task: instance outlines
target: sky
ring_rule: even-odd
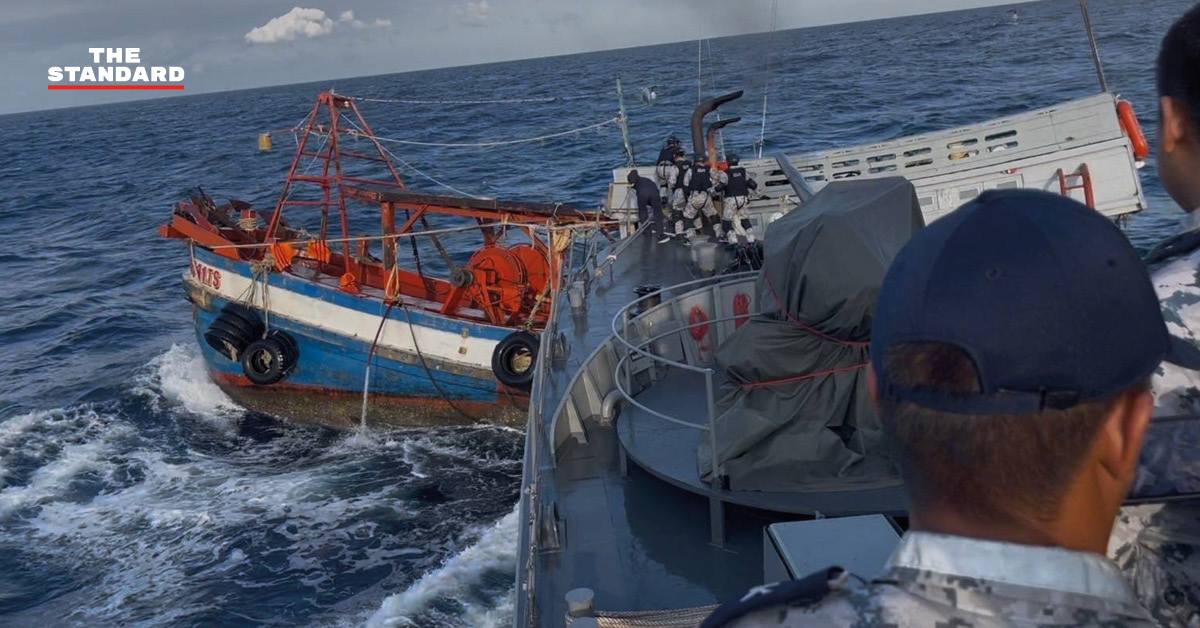
[[[138,47],[144,66],[178,66],[185,69],[186,93],[191,94],[592,51],[766,31],[770,28],[773,0],[0,0],[0,73],[5,89],[0,92],[0,113],[90,104],[165,94],[170,92],[75,92],[47,90],[49,67],[95,65],[88,48]],[[1004,4],[1012,0],[779,0],[778,29],[784,29]]]

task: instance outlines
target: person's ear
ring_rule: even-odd
[[[1148,390],[1126,391],[1118,397],[1111,408],[1100,435],[1098,461],[1106,474],[1127,490],[1134,480],[1146,432],[1150,423],[1154,404],[1153,396]]]
[[[1162,150],[1168,153],[1176,152],[1188,139],[1190,127],[1190,120],[1186,105],[1181,101],[1169,96],[1162,96],[1160,100],[1160,135],[1159,140]]]

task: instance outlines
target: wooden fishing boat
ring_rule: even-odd
[[[561,281],[564,254],[577,228],[596,229],[598,214],[556,204],[521,203],[414,193],[405,183],[351,98],[330,92],[320,94],[298,137],[297,148],[278,203],[264,220],[252,205],[235,199],[220,205],[202,191],[176,206],[160,235],[188,241],[191,263],[182,280],[194,313],[195,329],[210,375],[233,399],[247,407],[284,417],[343,426],[367,422],[422,425],[481,421],[523,423],[539,341]],[[378,235],[351,236],[353,204],[378,208]],[[465,264],[447,251],[446,238],[457,238],[456,247],[466,235],[479,240]],[[284,219],[307,210],[299,219],[320,220],[311,232]],[[426,266],[441,266],[444,276],[434,276]],[[336,222],[341,237],[332,237],[330,222]]]

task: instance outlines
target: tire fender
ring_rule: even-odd
[[[504,338],[495,347],[492,358],[492,369],[497,379],[507,387],[527,391],[532,387],[540,342],[537,336],[525,331],[517,331]]]

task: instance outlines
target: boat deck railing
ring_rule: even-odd
[[[674,314],[682,309],[676,306],[685,300],[704,299],[717,312],[722,288],[735,284],[753,284],[758,276],[756,271],[710,277],[664,288],[634,300],[619,310],[612,320],[613,337],[616,341],[617,357],[614,373],[615,388],[629,404],[649,415],[681,427],[707,432],[711,457],[712,479],[709,483],[709,497],[714,516],[712,535],[714,543],[720,545],[724,536],[718,493],[721,485],[715,425],[717,419],[715,369],[712,363],[713,346],[707,353],[683,350],[683,359],[676,359],[654,349],[668,339],[679,337],[684,344],[697,328],[717,336],[716,328],[722,324],[746,320],[758,313],[746,311],[729,316],[705,317],[697,321]],[[687,420],[650,407],[638,401],[635,380],[636,373],[647,372],[652,380],[663,379],[672,370],[697,374],[704,379],[706,420],[702,423]],[[671,312],[660,321],[669,325],[669,329],[644,332],[653,325],[642,324],[662,309]]]

